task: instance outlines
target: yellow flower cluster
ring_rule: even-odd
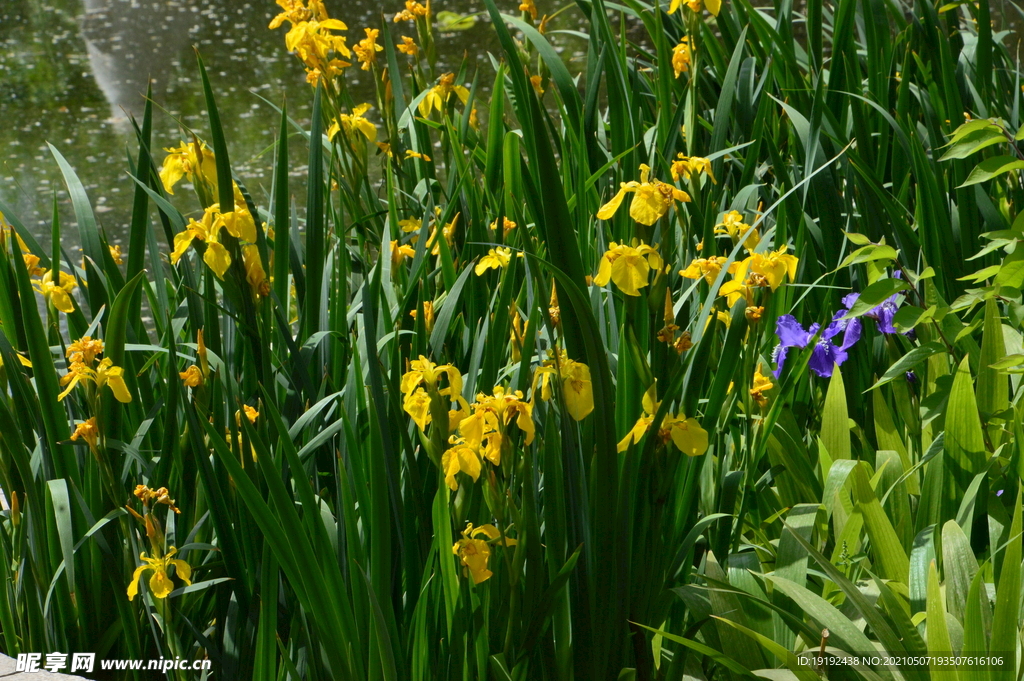
[[[678,181],[682,178],[690,179],[691,175],[696,174],[705,173],[714,183],[718,184],[712,172],[711,162],[708,158],[692,156],[694,157],[689,157],[679,152],[676,160],[671,163],[670,172],[674,181]]]
[[[692,57],[692,52],[688,36],[683,36],[678,44],[673,49],[673,54],[671,60],[676,79],[683,73],[689,70]]]
[[[165,486],[154,490],[145,485],[139,484],[132,494],[137,498],[147,507],[151,506],[154,502],[168,506],[170,510],[176,513],[180,513],[180,511],[175,505],[175,501],[171,498],[168,490]]]
[[[649,270],[659,271],[663,265],[663,260],[656,250],[657,246],[652,247],[634,240],[632,245],[620,244],[613,241],[601,260],[598,273],[593,281],[596,286],[606,286],[610,280],[628,296],[638,296],[640,288],[647,287]]]
[[[371,142],[375,141],[377,133],[376,125],[363,115],[373,107],[368,103],[364,103],[353,108],[351,114],[340,114],[337,119],[328,129],[327,134],[329,139],[333,141],[338,132],[343,130],[346,135],[350,135],[355,131],[361,133]]]
[[[59,271],[58,282],[54,283],[52,270],[43,270],[41,278],[32,280],[33,288],[43,295],[46,300],[54,305],[56,309],[67,314],[74,312],[75,306],[71,294],[77,286],[77,282],[74,276],[64,271]]]
[[[418,108],[420,115],[425,118],[429,116],[434,109],[443,113],[450,97],[453,92],[464,105],[468,102],[469,92],[464,86],[455,83],[455,74],[447,73],[441,76],[437,84],[430,89],[420,102]]]
[[[728,269],[733,278],[721,286],[719,294],[726,297],[730,308],[743,296],[749,306],[748,317],[756,322],[760,317],[761,310],[754,307],[754,291],[758,288],[770,288],[774,293],[788,277],[789,281],[795,281],[799,258],[787,252],[786,244],[776,250],[765,253],[750,252],[761,240],[758,230],[743,222],[743,215],[737,211],[730,211],[723,216],[722,222],[716,226],[715,233],[728,236],[735,245],[742,241],[749,254],[744,260],[733,262]],[[728,259],[719,255],[695,259],[684,269],[679,272],[681,276],[692,279],[704,278],[709,284],[713,284]]]
[[[432,408],[437,400],[444,398],[458,406],[448,410],[449,447],[442,455],[441,464],[447,485],[454,491],[458,489],[457,473],[465,473],[475,481],[479,480],[484,458],[496,466],[500,465],[503,448],[508,441],[509,427],[514,423],[525,436],[525,444],[531,444],[536,433],[532,415],[537,395],[546,401],[552,399],[552,385],[560,384],[567,411],[572,418],[579,422],[595,408],[589,369],[585,364],[568,359],[563,350],[557,353],[549,351],[551,358],[536,370],[532,387],[533,399],[528,402],[521,391],[511,391],[497,385],[491,394],[479,393],[471,405],[462,396],[462,375],[453,365],[437,365],[422,356],[410,363],[410,369],[402,376],[403,409],[424,433],[432,420]],[[441,388],[442,381],[447,381],[447,387]]]
[[[405,9],[397,13],[394,17],[394,22],[407,21],[415,21],[419,18],[429,17],[430,11],[430,5],[429,0],[425,6],[413,0],[406,0],[405,5]]]
[[[444,452],[441,463],[447,485],[453,492],[459,488],[455,475],[460,472],[467,473],[476,483],[482,468],[482,459],[486,459],[496,466],[500,466],[503,446],[508,437],[507,427],[514,423],[525,435],[525,444],[531,444],[536,433],[532,417],[533,403],[525,401],[521,391],[508,392],[501,386],[495,386],[492,396],[479,392],[474,403],[466,408],[456,411],[450,419],[449,427],[456,426],[458,434],[449,439],[450,448]]]
[[[221,213],[219,204],[213,204],[206,208],[200,221],[191,218],[185,229],[174,237],[174,248],[170,257],[172,264],[176,264],[195,241],[203,242],[206,246],[203,260],[221,280],[232,263],[232,257],[222,241],[222,229],[232,236],[244,242],[241,247],[246,278],[254,294],[264,296],[269,295],[269,286],[256,243],[257,229],[255,221],[236,186],[234,210]]]
[[[491,551],[489,543],[500,539],[501,535],[497,528],[490,524],[475,527],[470,523],[462,533],[462,537],[453,545],[452,552],[458,557],[464,573],[469,575],[473,580],[474,584],[479,584],[491,577],[493,573],[487,568]],[[513,546],[517,543],[515,539],[505,537],[505,546]],[[482,535],[487,539],[478,539]]]
[[[552,384],[557,382],[561,384],[563,398],[569,415],[576,421],[581,421],[593,411],[594,405],[593,391],[589,367],[586,364],[569,359],[565,352],[561,350],[557,352],[549,350],[550,359],[546,361],[535,372],[532,391],[536,392],[538,382],[540,382],[541,399],[548,402],[552,395]]]
[[[672,0],[669,9],[668,14],[674,14],[684,2],[692,12],[699,13],[703,7],[706,7],[711,14],[717,17],[721,8],[721,0]]]
[[[600,208],[596,216],[600,220],[609,220],[617,211],[627,193],[634,193],[630,206],[630,216],[639,223],[650,226],[666,214],[676,202],[688,202],[692,199],[687,193],[669,184],[650,178],[650,167],[643,163],[639,168],[641,174],[640,181],[621,182],[619,191],[611,200]]]
[[[364,28],[366,37],[358,42],[353,48],[357,59],[361,62],[361,69],[365,71],[370,70],[371,66],[376,63],[376,53],[384,49],[375,42],[379,33],[379,29]]]
[[[452,365],[437,365],[422,355],[410,363],[410,369],[402,377],[400,388],[404,396],[403,408],[412,418],[422,431],[426,432],[426,427],[432,420],[430,408],[432,395],[448,396],[452,402],[461,400],[462,376],[458,369]],[[445,377],[449,386],[441,389],[440,384]]]
[[[191,143],[181,142],[180,146],[163,149],[168,153],[160,170],[159,174],[166,193],[173,195],[173,187],[184,177],[197,186],[204,185],[203,189],[208,196],[216,196],[218,189],[215,161],[215,156],[204,143],[197,140]]]
[[[438,230],[437,225],[443,210],[439,207],[435,207],[435,219],[430,223],[431,231],[427,240],[426,245],[432,255],[436,256],[440,255],[440,247],[437,241]],[[399,226],[404,233],[413,235],[410,240],[410,245],[415,245],[419,238],[418,232],[422,229],[423,220],[419,218],[406,218],[399,221]],[[449,248],[453,245],[459,214],[457,213],[450,222],[444,225],[441,232]]]
[[[67,387],[58,396],[58,400],[63,400],[79,383],[92,384],[99,390],[104,386],[109,386],[116,399],[123,403],[132,402],[132,397],[125,382],[123,368],[115,366],[110,358],[104,358],[94,367],[95,360],[103,350],[103,343],[88,336],[84,337],[70,345],[65,353],[70,365],[67,373],[60,379],[60,384]],[[83,432],[79,435],[88,441],[87,432]]]
[[[271,21],[269,28],[275,29],[287,21],[292,25],[285,38],[286,48],[297,55],[306,68],[308,82],[315,86],[321,78],[333,79],[352,63],[345,60],[353,55],[347,45],[345,37],[336,35],[331,31],[347,31],[347,26],[339,20],[329,18],[322,0],[309,0],[308,7],[300,0],[277,0],[277,4],[284,10]]]
[[[168,569],[173,566],[176,570],[177,576],[187,585],[191,585],[191,568],[184,560],[172,558],[178,550],[172,545],[167,554],[150,558],[145,552],[140,554],[140,559],[143,564],[136,568],[127,590],[127,594],[131,602],[137,594],[140,581],[146,572],[152,572],[148,585],[151,592],[155,598],[162,599],[167,597],[173,589],[173,584],[168,574]]]
[[[663,445],[671,441],[679,451],[689,456],[698,456],[706,452],[708,445],[708,434],[694,418],[687,418],[683,413],[674,415],[666,414],[660,425],[658,435]],[[643,398],[643,414],[623,439],[617,444],[618,452],[626,451],[631,444],[638,444],[651,427],[660,404],[657,400],[655,384],[650,387]]]

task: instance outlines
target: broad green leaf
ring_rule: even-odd
[[[1007,173],[1017,170],[1024,169],[1024,161],[1019,160],[1013,156],[1005,155],[987,159],[978,164],[971,172],[968,177],[958,188],[962,188],[990,180]]]
[[[845,387],[840,369],[836,366],[829,384],[822,417],[821,438],[826,448],[833,460],[851,459],[851,452],[849,419]]]
[[[871,542],[871,554],[883,577],[907,584],[909,572],[909,559],[896,533],[890,520],[886,515],[870,483],[863,462],[852,470],[854,497],[864,517],[866,529]]]
[[[946,411],[945,463],[962,491],[966,490],[972,480],[982,469],[986,456],[984,438],[970,371],[968,357],[965,356],[958,368],[953,382]]]

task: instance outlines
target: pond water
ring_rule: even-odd
[[[258,202],[266,204],[279,113],[263,99],[278,104],[287,98],[291,117],[307,126],[312,95],[299,62],[283,48],[285,27],[272,31],[266,27],[279,8],[270,0],[0,0],[0,198],[47,243],[55,195],[69,243],[76,242],[73,215],[60,174],[46,143],[56,145],[79,174],[112,244],[125,240],[134,185],[126,173],[126,152],[134,153],[134,136],[126,111],[141,117],[147,78],[152,78],[155,104],[154,147],[178,146],[182,124],[208,137],[206,115],[193,48],[200,50],[212,80],[234,168]],[[499,52],[494,30],[483,20],[468,29],[439,35],[438,54],[456,60],[470,54],[471,66],[480,66],[482,86],[493,77],[485,52]],[[330,14],[348,23],[350,45],[360,38],[363,26],[378,25],[381,10],[390,15],[403,7],[403,0],[326,0]],[[558,29],[574,29],[579,15],[574,9],[559,16],[550,35],[568,60],[582,60],[583,42],[559,34]],[[434,2],[434,9],[470,14],[483,11],[482,0],[445,0]],[[346,75],[351,88],[371,98],[370,74],[351,67]],[[1021,13],[1004,0],[995,0],[992,13],[1008,18],[1010,27],[1021,22]],[[292,168],[304,168],[305,144],[292,144]],[[295,196],[304,197],[304,170],[294,174],[291,187]],[[195,210],[185,191],[173,197],[183,211]],[[499,0],[503,10],[513,14],[518,0]],[[411,24],[392,24],[396,34],[411,34]],[[453,71],[458,63],[438,65]]]
[[[56,146],[81,176],[101,224],[114,244],[126,239],[134,183],[126,174],[126,149],[135,155],[134,135],[127,111],[141,119],[148,76],[154,84],[154,147],[178,146],[181,125],[195,129],[202,138],[209,134],[194,48],[200,51],[212,79],[234,169],[259,203],[269,193],[274,142],[280,115],[265,99],[278,105],[287,98],[290,116],[307,126],[312,94],[301,65],[284,47],[286,26],[271,32],[267,25],[280,8],[269,0],[0,0],[0,198],[47,243],[55,194],[69,241],[75,241],[73,215],[60,174],[46,143]],[[405,5],[401,0],[388,0],[385,6],[371,0],[326,1],[330,14],[347,22],[350,45],[362,36],[362,27],[379,25],[379,12],[395,13]],[[469,29],[439,35],[439,54],[461,59],[465,51],[483,56],[483,50],[497,51],[494,33],[486,22],[479,21]],[[353,67],[346,74],[351,88],[369,98],[373,92],[370,74]],[[466,14],[483,10],[479,0],[446,1],[444,9]],[[303,168],[306,144],[292,144],[293,168]],[[296,174],[290,187],[297,197],[304,197],[304,171]],[[196,209],[184,191],[174,197],[184,211]],[[413,35],[411,24],[391,24],[395,33]],[[492,77],[489,65],[481,59],[481,83]]]

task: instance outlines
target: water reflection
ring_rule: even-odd
[[[134,137],[125,113],[141,114],[147,79],[152,78],[156,105],[154,147],[178,146],[183,125],[207,137],[207,121],[193,46],[201,52],[215,90],[234,169],[259,203],[267,204],[274,137],[278,129],[279,114],[254,93],[276,104],[287,98],[291,117],[307,125],[311,93],[300,64],[283,47],[285,29],[270,31],[267,24],[280,8],[271,0],[0,0],[0,198],[48,244],[54,195],[57,199],[68,246],[75,245],[74,214],[46,142],[58,147],[81,177],[101,224],[114,244],[126,238],[134,183],[126,175],[126,151],[134,152]],[[438,67],[456,71],[465,54],[471,69],[479,68],[483,87],[493,76],[486,54],[500,52],[492,26],[480,20],[471,29],[439,35],[438,54],[455,61]],[[391,14],[403,7],[404,0],[326,0],[329,13],[347,22],[351,38],[362,34],[362,27],[379,25],[381,11]],[[356,97],[369,101],[373,93],[372,74],[354,68],[347,70],[346,79]],[[463,14],[481,12],[482,0],[443,0],[443,9]],[[292,144],[292,168],[303,168],[305,144]],[[303,173],[292,174],[291,187],[296,196],[304,196]],[[197,208],[184,191],[173,198],[185,212]],[[577,28],[568,12],[551,28]],[[409,32],[406,24],[392,24],[396,36]],[[501,4],[513,12],[517,0],[502,0]]]
[[[94,80],[110,105],[112,120],[126,118],[126,111],[140,116],[148,78],[158,85],[169,81],[174,67],[169,55],[178,55],[186,49],[190,42],[189,28],[194,24],[193,16],[200,8],[171,0],[143,2],[136,0],[84,0],[85,13],[81,18],[81,32]],[[160,26],[157,33],[144,28]]]

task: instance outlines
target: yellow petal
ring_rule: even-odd
[[[616,212],[620,206],[626,194],[630,190],[624,183],[620,189],[612,199],[600,208],[596,215],[597,218],[603,220],[609,220]]]
[[[226,248],[221,244],[217,242],[208,242],[206,252],[204,256],[204,262],[214,271],[218,278],[223,279],[224,275],[230,266],[231,262],[231,258]]]
[[[156,598],[162,599],[167,597],[173,589],[173,584],[163,569],[153,569],[153,575],[150,580],[149,585],[151,591]]]
[[[615,283],[626,295],[639,296],[639,289],[648,285],[648,278],[649,266],[646,260],[638,256],[621,256],[612,265],[612,279]]]
[[[677,421],[671,428],[671,439],[678,449],[689,456],[698,456],[706,452],[708,445],[708,434],[695,419],[689,418],[684,421]]]
[[[133,574],[131,581],[127,587],[127,594],[131,602],[138,593],[138,586],[142,576],[145,571],[150,568],[149,565],[142,565],[137,567]]]
[[[372,122],[364,118],[356,121],[355,126],[368,140],[372,142],[375,141],[377,133],[377,128]]]
[[[183,163],[180,155],[176,153],[171,153],[165,160],[159,174],[165,190],[169,194],[173,195],[173,187],[185,174]]]
[[[183,560],[179,559],[173,559],[168,561],[175,566],[177,576],[188,585],[191,585],[191,566]]]
[[[630,207],[630,214],[633,219],[642,224],[650,226],[659,220],[668,210],[670,204],[666,203],[660,195],[652,190],[648,191],[641,190],[634,194]]]
[[[59,287],[53,287],[51,290],[51,294],[50,298],[56,308],[60,311],[69,314],[74,312],[74,304],[70,295],[63,289]]]
[[[123,403],[128,403],[132,401],[132,396],[121,374],[112,375],[108,375],[106,382],[113,392],[116,399]],[[115,367],[119,371],[123,371],[120,367]]]
[[[705,0],[705,5],[711,14],[717,17],[720,11],[721,7],[721,0]]]
[[[603,287],[607,285],[611,278],[612,272],[612,261],[608,253],[601,259],[597,276],[593,280],[594,285]]]
[[[563,391],[567,408],[571,417],[578,422],[582,420],[594,409],[594,402],[591,383],[588,369],[588,376],[587,380],[575,379],[570,379],[563,382]]]

